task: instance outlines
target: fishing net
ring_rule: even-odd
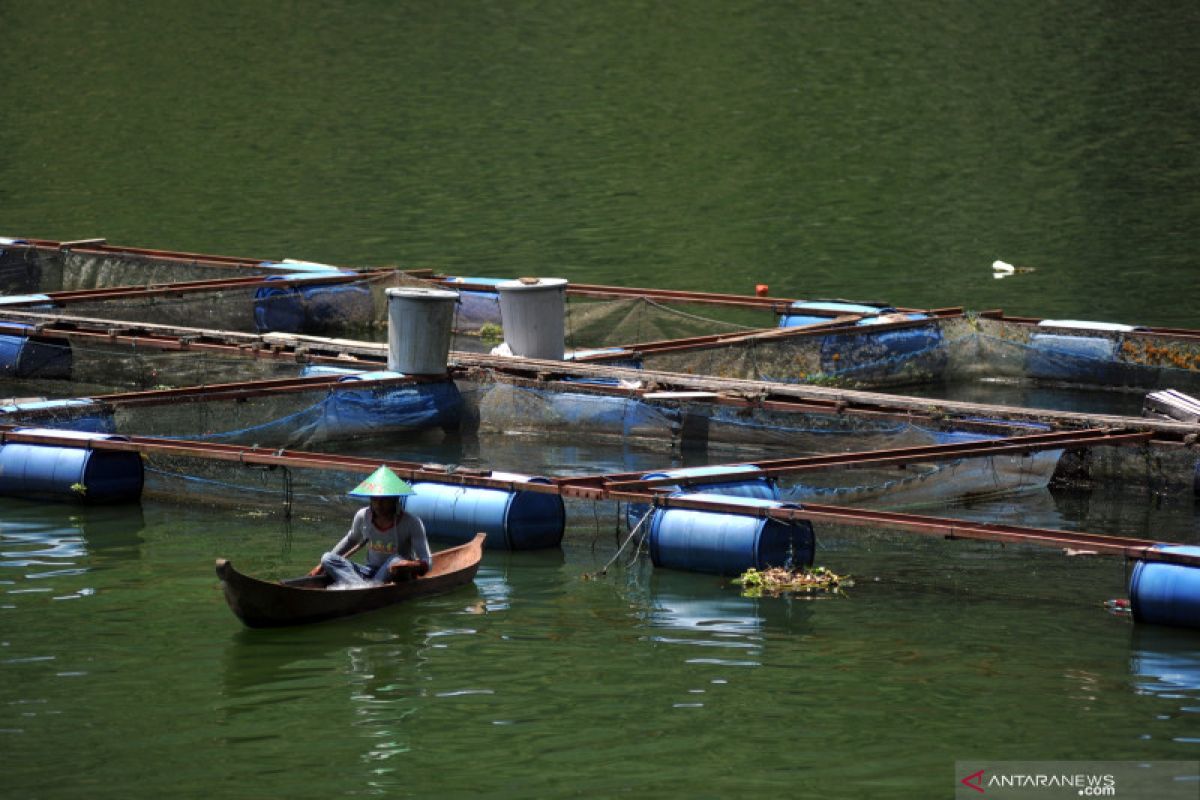
[[[239,287],[172,294],[162,294],[71,303],[67,309],[72,315],[110,320],[169,325],[185,324],[189,327],[246,332],[280,332],[316,335],[352,335],[373,340],[387,327],[387,288],[425,284],[398,271],[345,283]]]
[[[263,390],[241,394],[233,399],[204,392],[144,398],[133,401],[100,402],[87,399],[17,404],[1,410],[0,421],[10,424],[169,438],[203,442],[291,448],[306,448],[366,436],[381,441],[423,430],[456,428],[460,421],[461,398],[455,385],[448,381],[431,383],[371,385],[358,386],[356,382],[320,386],[302,390]]]
[[[643,352],[644,369],[773,382],[826,384],[854,388],[886,388],[1000,380],[1122,389],[1174,388],[1184,391],[1200,389],[1200,343],[1162,339],[1156,344],[1145,338],[1129,338],[1119,333],[1056,334],[1027,325],[969,316],[934,320],[921,325],[892,329],[867,326],[834,332],[784,333],[787,329],[683,349]]]
[[[696,374],[717,377],[787,383],[811,383],[858,387],[878,387],[925,383],[947,379],[952,356],[961,343],[946,336],[944,322],[936,321],[920,326],[894,330],[883,330],[864,328],[835,333],[795,333],[785,329],[690,349],[643,353],[645,369]]]
[[[43,279],[42,260],[37,250],[19,245],[0,245],[0,295],[22,295],[41,292]]]
[[[144,458],[144,497],[212,507],[241,508],[263,515],[281,515],[304,519],[343,519],[348,524],[354,510],[365,504],[360,499],[347,497],[346,492],[362,480],[363,474],[329,468],[296,468],[284,466],[266,466],[168,453],[149,453]]]
[[[710,307],[682,305],[667,305],[645,298],[615,300],[595,300],[573,299],[567,304],[566,335],[569,348],[596,348],[675,339],[750,330],[771,325],[774,317],[759,311],[728,312],[729,319],[716,316]]]
[[[429,285],[398,270],[347,283],[320,283],[318,279],[326,268],[302,263],[263,262],[259,264],[229,266],[171,258],[127,254],[37,250],[29,247],[11,246],[0,249],[0,286],[7,295],[38,295],[58,292],[158,285],[205,280],[227,280],[261,277],[268,281],[266,285],[146,294],[132,297],[64,301],[66,310],[72,315],[134,322],[175,325],[234,331],[277,331],[322,335],[353,333],[372,337],[386,325],[387,311],[386,288]],[[310,278],[308,283],[293,286],[269,285],[287,279]],[[54,310],[53,304],[16,307]],[[327,267],[329,275],[337,268]]]
[[[166,350],[159,348],[120,343],[104,344],[102,338],[73,337],[38,340],[35,344],[45,357],[32,366],[21,362],[21,369],[4,377],[3,394],[7,397],[63,398],[219,383],[297,377],[302,367],[293,360],[251,358],[239,353],[196,349]]]
[[[718,316],[710,307],[690,305],[665,305],[643,297],[611,300],[588,299],[567,295],[564,328],[566,349],[604,348],[641,342],[683,338],[759,328],[771,325],[774,319],[760,311],[733,310]],[[495,346],[503,339],[499,300],[497,293],[462,290],[456,308],[453,326],[457,333],[487,339],[485,348],[470,345],[458,349],[477,351]]]
[[[1046,450],[1030,454],[980,456],[942,461],[906,464],[899,468],[870,468],[815,471],[785,476],[779,480],[779,499],[789,502],[841,505],[859,505],[889,509],[906,509],[942,506],[954,499],[978,499],[1047,488],[1063,450]]]

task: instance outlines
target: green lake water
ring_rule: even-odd
[[[577,281],[748,293],[763,282],[779,297],[828,297],[1197,328],[1200,186],[1197,6],[1167,3],[944,3],[568,2],[30,3],[1,0],[0,235],[71,239],[102,236],[117,244],[355,265],[393,264],[488,276],[557,275]],[[226,556],[251,573],[279,577],[306,570],[349,522],[293,520],[149,500],[134,508],[89,509],[0,501],[0,793],[5,797],[754,797],[952,797],[955,760],[1194,760],[1200,757],[1200,636],[1133,626],[1101,605],[1125,593],[1126,568],[1119,560],[818,526],[818,562],[856,578],[845,598],[747,599],[719,578],[653,570],[645,560],[584,581],[616,552],[612,515],[575,505],[561,551],[487,555],[474,588],[341,623],[277,632],[244,631],[225,607],[211,563]],[[1200,519],[1192,496],[1045,492],[927,511],[979,519],[1200,543]],[[513,436],[481,454],[496,469],[581,473],[673,465],[678,455],[649,445],[615,447]],[[394,458],[450,459],[455,453],[396,441],[358,447]],[[993,280],[996,258],[1036,271]]]

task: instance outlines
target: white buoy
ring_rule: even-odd
[[[563,360],[565,352],[565,293],[568,281],[560,278],[524,278],[497,284],[504,339],[515,356],[548,360]]]
[[[388,370],[409,375],[442,375],[446,373],[455,307],[460,295],[456,292],[448,290],[404,287],[387,289],[388,307]]]

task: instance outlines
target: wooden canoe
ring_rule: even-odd
[[[245,625],[252,628],[278,627],[311,623],[352,615],[396,604],[413,598],[445,592],[472,582],[480,564],[485,534],[479,533],[471,542],[434,553],[430,571],[423,576],[407,581],[349,589],[327,589],[329,580],[326,576],[304,577],[276,582],[263,581],[241,574],[226,559],[217,559],[215,568],[230,608]]]

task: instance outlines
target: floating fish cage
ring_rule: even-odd
[[[429,430],[460,444],[495,434],[608,439],[663,454],[662,465],[632,473],[653,489],[626,501],[628,531],[641,529],[653,564],[666,569],[730,575],[752,568],[807,566],[815,556],[815,530],[798,512],[819,504],[906,507],[1044,487],[1059,479],[1120,480],[1171,492],[1200,493],[1200,456],[1187,440],[1050,447],[934,458],[839,472],[764,473],[757,463],[682,467],[728,447],[824,453],[976,442],[1027,432],[1019,422],[900,412],[855,413],[837,405],[798,407],[746,393],[651,391],[668,374],[757,381],[759,386],[874,388],[969,384],[995,379],[1032,384],[1195,391],[1200,387],[1200,336],[1089,321],[1012,319],[996,313],[902,309],[882,303],[802,301],[743,303],[736,323],[653,290],[620,297],[560,280],[440,279],[436,285],[399,270],[355,269],[295,260],[269,261],[116,250],[91,243],[0,242],[0,310],[28,313],[0,329],[0,367],[12,397],[0,409],[0,423],[54,427],[54,443],[7,440],[0,446],[0,493],[81,502],[127,502],[146,495],[232,505],[280,504],[290,512],[343,516],[355,503],[341,495],[358,474],[331,461],[325,466],[231,461],[227,447],[307,448],[349,441],[395,442]],[[436,540],[462,542],[485,530],[490,547],[516,550],[558,547],[568,522],[562,479],[477,470],[422,470],[412,473],[416,494],[404,501]],[[322,335],[390,328],[386,371],[379,351],[309,359],[301,342],[289,350],[268,337],[232,339],[224,349],[194,347],[185,333],[171,346],[136,334],[52,333],[35,315],[44,312],[171,326],[182,318],[201,328],[256,334]],[[1136,565],[1129,585],[1134,616],[1139,622],[1196,627],[1200,603],[1196,566],[1147,558]],[[453,349],[487,349],[478,333],[498,325],[511,351],[541,366],[521,378],[512,366],[456,366]],[[147,435],[199,443],[142,453],[104,446]],[[138,395],[86,396],[82,386],[143,390]],[[1161,544],[1163,555],[1200,557],[1197,546]],[[559,376],[548,360],[583,369]],[[686,504],[716,501],[711,511]],[[128,287],[99,296],[89,290]]]
[[[639,357],[648,370],[685,372],[777,382],[829,384],[862,388],[889,388],[937,383],[971,383],[985,377],[1107,388],[1200,390],[1200,341],[1196,337],[1128,325],[1086,321],[1009,319],[995,313],[930,312],[848,301],[799,301],[743,309],[736,324],[674,295],[667,304],[655,291],[604,299],[592,291],[573,296],[568,286],[562,313],[524,315],[510,301],[514,342],[552,318],[563,325],[545,337],[568,351],[622,348],[622,358]],[[8,240],[0,248],[0,285],[10,297],[0,303],[34,309],[55,293],[250,276],[262,278],[258,286],[99,299],[50,297],[56,312],[166,324],[185,318],[206,328],[324,334],[382,329],[387,314],[386,287],[432,285],[399,270],[361,270],[294,260],[268,261],[116,249],[84,243],[32,243]],[[505,289],[521,282],[498,278],[439,278],[441,284],[461,287],[453,325],[456,331],[477,333],[483,325],[503,325],[501,297]],[[454,348],[477,352],[480,347],[458,336]],[[529,354],[561,357],[540,345]],[[509,289],[510,299],[539,292]],[[590,355],[598,363],[617,356]],[[745,333],[731,341],[720,334]],[[326,283],[350,277],[350,283]]]

